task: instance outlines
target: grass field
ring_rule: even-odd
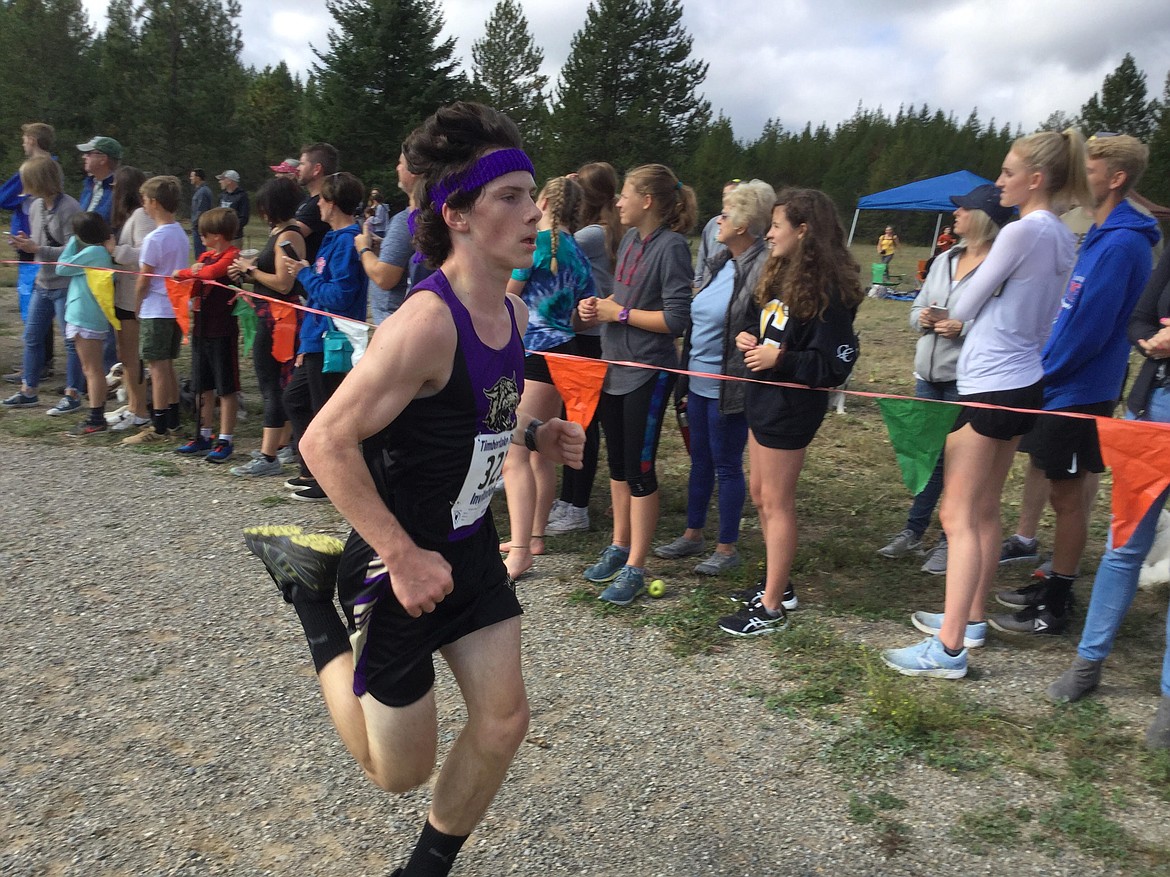
[[[1170,753],[1149,754],[1140,747],[1132,721],[1098,700],[1055,709],[1040,700],[1038,679],[1032,696],[1000,702],[980,689],[977,661],[968,684],[932,684],[900,677],[883,668],[863,635],[871,624],[903,624],[906,634],[889,645],[908,644],[916,636],[904,621],[910,609],[940,605],[942,580],[917,573],[917,564],[883,560],[874,551],[901,527],[909,502],[876,404],[850,395],[844,414],[831,413],[811,448],[798,491],[800,542],[793,577],[807,612],[796,613],[791,630],[752,644],[733,643],[716,629],[716,619],[728,610],[725,593],[755,581],[763,555],[757,520],[749,502],[743,519],[741,547],[746,563],[735,573],[713,584],[694,576],[686,563],[652,560],[652,572],[668,581],[668,597],[620,610],[601,603],[577,576],[564,576],[565,598],[618,624],[653,625],[664,630],[676,661],[737,647],[754,647],[770,668],[766,682],[742,690],[781,715],[798,716],[824,730],[822,759],[846,777],[889,777],[889,791],[854,795],[849,817],[892,856],[906,843],[906,828],[897,815],[908,796],[898,783],[912,764],[960,774],[993,784],[998,771],[1021,771],[1041,788],[1041,807],[1004,812],[990,798],[985,808],[965,813],[950,830],[952,838],[979,856],[1022,843],[1080,847],[1128,874],[1170,874],[1170,844],[1140,837],[1134,800],[1170,800]],[[856,321],[863,351],[850,390],[911,394],[914,334],[908,326],[906,302],[866,299]],[[1110,677],[1143,704],[1156,701],[1166,596],[1166,590],[1140,594],[1120,635]],[[664,497],[656,541],[669,541],[685,527],[685,486],[690,464],[676,429],[664,429],[659,465]],[[603,461],[591,507],[592,531],[559,537],[554,549],[583,566],[605,546],[609,535]],[[60,423],[38,411],[0,412],[0,440],[64,444]],[[19,322],[8,268],[1,267],[0,310],[0,368],[11,369],[19,354]],[[1103,543],[1109,503],[1109,480],[1104,478],[1079,585],[1083,606]],[[259,444],[259,397],[250,368],[242,368],[250,417],[240,423],[237,441],[243,451]],[[1005,528],[1013,526],[1024,472],[1020,459],[1004,491]],[[189,475],[168,451],[141,450],[158,476]],[[911,277],[926,248],[904,248],[892,268]],[[1071,660],[1073,638],[1047,645],[1057,660]],[[853,248],[864,270],[872,260],[872,245]],[[1041,542],[1051,545],[1051,516],[1042,521]],[[189,353],[185,347],[178,365],[181,375],[188,371]],[[501,498],[497,498],[497,521],[507,521]],[[116,435],[93,439],[114,445]],[[284,501],[282,497],[265,497],[260,504]]]

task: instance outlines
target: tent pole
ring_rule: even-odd
[[[931,255],[934,256],[937,248],[937,243],[941,226],[941,218],[943,214],[939,213],[936,218],[936,226],[934,232],[934,237],[932,243]]]
[[[851,246],[854,236],[858,219],[860,208],[856,208],[849,235],[847,246]]]

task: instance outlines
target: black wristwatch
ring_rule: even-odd
[[[542,421],[534,419],[528,425],[524,434],[524,443],[527,449],[532,452],[537,452],[537,447],[536,434],[539,427],[543,425]]]

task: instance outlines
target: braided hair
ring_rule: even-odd
[[[553,274],[557,274],[557,254],[560,230],[563,225],[571,234],[578,229],[577,220],[578,206],[582,197],[582,187],[574,180],[561,175],[548,181],[538,196],[538,201],[546,200],[545,214],[551,226],[551,236],[550,245],[551,253],[550,270]]]

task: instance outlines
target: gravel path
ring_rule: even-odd
[[[385,875],[408,854],[428,804],[427,789],[393,799],[369,785],[345,753],[321,703],[298,624],[238,535],[250,523],[291,523],[341,535],[343,526],[330,506],[264,502],[283,493],[276,480],[245,481],[196,461],[176,461],[180,475],[162,478],[172,459],[102,447],[49,447],[6,438],[0,490],[5,499],[0,541],[0,639],[0,875]],[[855,780],[833,772],[817,756],[833,728],[808,720],[783,718],[737,690],[734,682],[768,678],[770,657],[761,643],[743,642],[717,656],[683,660],[669,656],[660,632],[602,618],[566,600],[579,560],[546,556],[520,589],[525,615],[524,665],[533,711],[530,734],[498,799],[459,859],[458,875],[752,875],[1101,874],[1101,864],[1072,851],[1054,858],[1024,842],[975,858],[949,842],[948,830],[966,807],[1037,806],[1034,781],[1001,769],[994,778],[961,779],[911,763],[895,778]],[[896,816],[910,828],[904,850],[887,859],[872,829],[848,820],[849,797],[889,789],[909,802]],[[438,687],[444,749],[462,718],[451,676],[440,668]],[[1170,805],[1149,803],[1142,823],[1151,839],[1170,837]],[[875,638],[906,635],[898,626],[868,625]]]

